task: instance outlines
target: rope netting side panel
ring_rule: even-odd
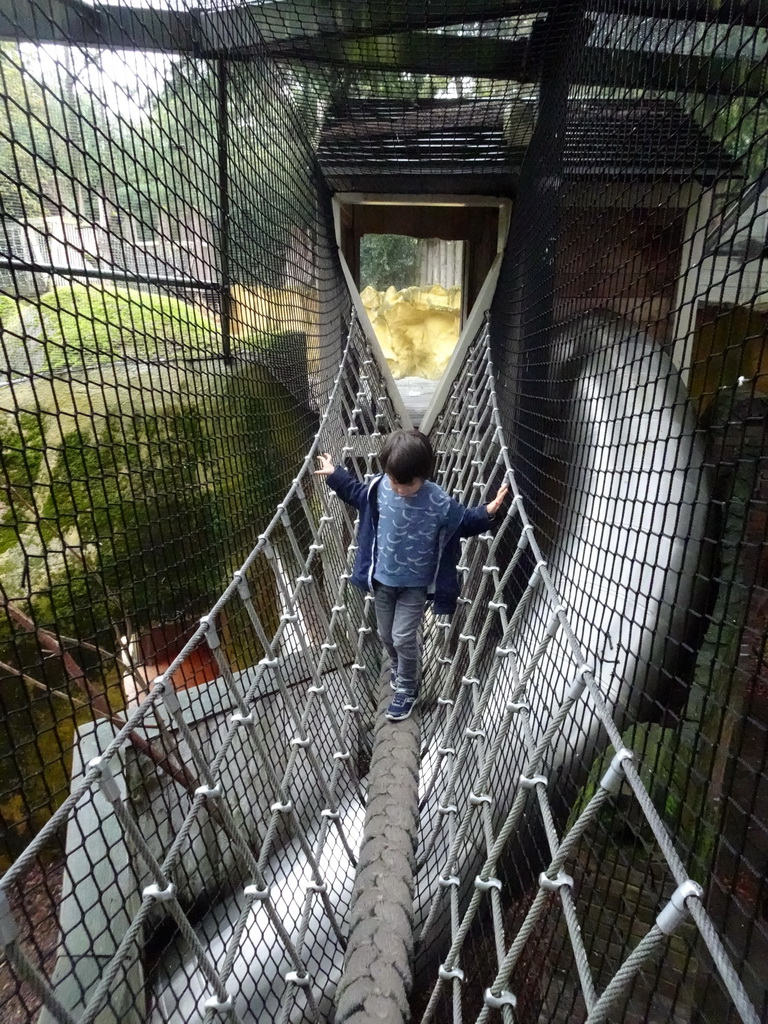
[[[544,558],[617,730],[593,737],[590,692],[569,713],[574,725],[562,750],[554,740],[542,766],[559,846],[532,810],[521,821],[522,834],[503,864],[507,941],[499,979],[517,998],[516,1019],[577,1022],[607,1013],[610,1020],[735,1021],[767,1015],[766,832],[765,573],[765,322],[768,283],[764,272],[766,120],[764,12],[662,4],[625,9],[601,2],[563,6],[560,24],[550,18],[536,123],[523,164],[507,252],[492,310],[491,341],[499,408],[517,479]],[[619,745],[631,749],[648,797],[630,780],[593,820],[561,869],[572,877],[576,917],[567,908],[530,917],[540,893],[535,880],[581,826]],[[562,626],[528,685],[531,726],[537,743],[546,724],[537,700],[555,714],[579,664],[561,655]],[[686,901],[693,913],[663,945],[653,925],[675,886],[687,877],[702,887],[704,896]],[[552,608],[531,598],[531,638],[544,638]],[[728,963],[734,966],[753,1008],[733,986]],[[523,667],[534,650],[530,639],[518,656]]]
[[[362,819],[380,656],[371,644],[371,603],[348,584],[355,551],[354,526],[344,505],[313,475],[317,451],[343,451],[363,478],[376,440],[399,422],[358,322],[354,321],[326,412],[299,471],[252,551],[183,647],[135,708],[78,738],[71,791],[0,882],[1,937],[6,954],[6,1009],[18,1020],[42,1021],[167,1021],[326,1020],[340,972]],[[176,685],[192,658],[204,650],[215,666],[215,680],[194,690]],[[56,956],[44,955],[34,924],[52,918],[59,942]],[[262,612],[256,596],[266,585],[274,588],[281,610],[274,620]],[[58,853],[64,854],[61,885],[51,886],[46,864]],[[46,893],[34,919],[25,908],[31,886]],[[249,665],[241,656],[245,641],[262,654]]]
[[[418,939],[416,1007],[421,1020],[535,1020],[556,985],[567,991],[576,1017],[594,1024],[631,1015],[638,982],[651,972],[656,982],[650,999],[659,1000],[679,970],[679,948],[708,959],[736,1018],[754,1024],[760,1019],[706,903],[706,891],[692,876],[652,797],[648,772],[621,729],[642,704],[626,682],[627,667],[602,647],[601,623],[584,614],[578,598],[589,591],[590,580],[582,577],[579,589],[559,589],[569,553],[555,550],[548,561],[517,483],[500,416],[486,326],[470,351],[433,433],[441,455],[437,478],[463,500],[487,500],[501,474],[511,483],[512,503],[498,531],[468,543],[459,568],[465,577],[460,613],[450,622],[435,622],[430,637],[435,680],[426,711],[422,755],[422,811],[417,894]],[[644,839],[649,875],[641,914],[612,914],[611,895],[622,862],[608,862],[600,879],[589,878],[581,864],[622,820],[631,822]],[[674,527],[659,530],[653,540],[680,531],[688,560],[670,555],[666,564],[678,587],[697,562],[695,513],[706,497],[697,486],[684,496],[690,522],[677,507]],[[615,951],[610,960],[595,940],[590,921],[601,880],[607,888],[600,912],[611,921]],[[614,354],[626,339],[597,318],[601,342]],[[682,448],[694,433],[690,420],[662,440]],[[624,439],[624,459],[646,454],[646,436]],[[552,956],[568,964],[568,974],[560,978],[542,970]],[[601,560],[618,557],[616,550],[600,544]],[[615,510],[604,504],[601,511],[607,523]],[[608,495],[615,502],[627,501],[626,492]]]
[[[75,706],[90,703],[87,693],[44,645],[64,636],[91,646],[73,652],[85,675],[119,709],[125,685],[140,687],[153,662],[166,663],[255,541],[301,462],[340,359],[350,311],[332,243],[330,205],[312,151],[312,126],[267,59],[247,65],[160,54],[165,36],[125,32],[119,52],[81,45],[36,45],[35,38],[68,38],[76,19],[31,3],[5,16],[1,54],[2,221],[0,265],[4,468],[3,571],[8,608],[3,612],[8,710],[30,735],[44,735],[43,747],[3,770],[3,798],[16,851],[61,798],[63,772],[55,767],[57,746],[69,747]]]

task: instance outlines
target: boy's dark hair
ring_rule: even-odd
[[[400,430],[388,435],[383,443],[380,454],[380,462],[382,469],[398,483],[406,485],[412,483],[415,478],[426,480],[430,478],[433,469],[434,453],[430,442],[426,436],[417,430]]]

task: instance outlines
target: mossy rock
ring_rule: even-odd
[[[220,331],[216,322],[199,308],[174,297],[104,284],[97,285],[63,285],[46,292],[37,303],[0,315],[3,325],[6,372],[12,375],[49,370],[53,371],[131,357],[140,360],[151,358],[169,359],[212,356],[221,351]]]
[[[0,390],[0,436],[5,474],[0,481],[0,569],[5,595],[32,617],[36,625],[114,651],[117,637],[129,629],[137,634],[163,623],[189,624],[210,608],[272,517],[308,447],[315,423],[264,367],[254,364],[225,367],[219,359],[187,366],[111,365],[73,372],[70,379],[51,378],[11,383]],[[25,712],[28,727],[23,735],[6,735],[1,753],[26,788],[38,785],[15,752],[21,744],[33,746],[42,787],[59,794],[61,772],[69,773],[72,714],[53,733],[54,754],[42,753],[33,716]],[[9,661],[50,685],[67,686],[37,642],[0,615],[0,641]],[[249,576],[255,605],[268,632],[276,626],[280,608],[272,574],[265,560],[258,560]],[[232,615],[221,635],[234,666],[244,668],[263,654],[242,616]],[[103,693],[117,682],[116,665],[95,659],[85,669],[92,684]],[[8,777],[0,803],[19,797]],[[33,818],[29,801],[22,804],[27,823]],[[45,804],[46,817],[58,798]]]

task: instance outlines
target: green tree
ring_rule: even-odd
[[[360,261],[361,287],[371,286],[380,291],[390,286],[400,289],[414,284],[417,264],[417,239],[409,236],[395,235],[379,235],[369,234],[361,238]]]

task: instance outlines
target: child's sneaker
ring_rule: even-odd
[[[398,687],[397,682],[396,674],[393,672],[390,677],[390,681],[389,683],[391,690],[396,692]]]
[[[399,690],[395,692],[385,713],[385,717],[392,721],[401,721],[406,719],[410,716],[415,705],[418,700],[418,695],[404,690]]]

